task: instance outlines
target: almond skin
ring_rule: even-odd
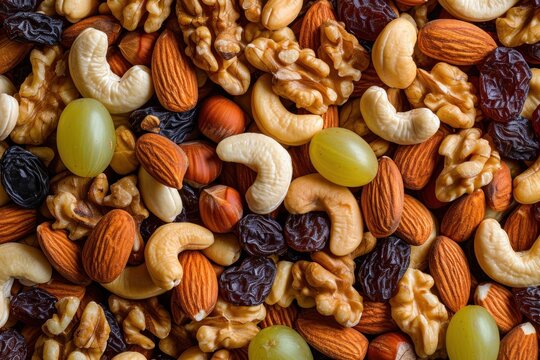
[[[364,334],[376,335],[390,331],[399,330],[391,315],[390,303],[378,302],[373,302],[365,300],[363,303],[364,307],[361,319],[359,323],[353,328]]]
[[[159,32],[151,33],[135,32],[130,32],[125,36],[122,39],[118,45],[118,47],[126,60],[133,65],[145,65],[149,66],[151,62],[154,45],[159,35]]]
[[[4,74],[15,67],[17,65],[23,60],[33,47],[33,43],[24,43],[13,40],[10,40],[5,32],[0,31],[0,74]]]
[[[512,294],[509,290],[498,284],[489,282],[487,283],[483,283],[477,286],[474,295],[474,303],[483,307],[492,315],[499,329],[502,333],[506,333],[519,324],[522,320],[522,315],[514,301]]]
[[[61,44],[66,48],[70,48],[77,37],[81,32],[90,27],[104,32],[108,38],[108,45],[111,46],[116,42],[122,30],[122,28],[117,19],[110,15],[96,15],[84,19],[70,26],[63,31],[61,40]]]
[[[430,251],[429,262],[429,269],[439,293],[440,300],[452,311],[456,312],[468,303],[471,285],[471,278],[468,263],[465,254],[458,244],[447,237],[443,236],[438,236],[435,240]]]
[[[304,16],[301,26],[298,41],[302,48],[310,48],[316,51],[320,45],[320,26],[327,21],[332,20],[336,20],[336,16],[332,4],[327,0],[319,0],[311,6]]]
[[[277,305],[266,306],[267,313],[265,319],[258,325],[263,328],[275,325],[282,325],[287,326],[292,328],[298,316],[298,309],[295,304],[291,304],[289,307],[285,308],[280,306],[276,304]]]
[[[504,224],[503,228],[507,232],[512,248],[516,251],[522,251],[529,250],[536,240],[540,230],[540,227],[535,218],[532,205],[523,205],[521,204],[509,215]]]
[[[61,278],[53,276],[50,282],[42,284],[37,284],[36,286],[46,291],[57,298],[57,299],[61,299],[65,297],[72,296],[82,299],[86,292],[86,286],[82,285],[75,285],[67,282]]]
[[[445,214],[441,223],[441,234],[448,237],[457,242],[462,242],[471,237],[480,223],[484,219],[485,211],[485,198],[484,193],[481,189],[477,189],[473,193],[464,195],[453,203],[452,204]]]
[[[37,214],[35,209],[25,209],[16,205],[7,205],[0,208],[0,244],[20,239],[32,233],[35,230]]]
[[[493,210],[498,212],[507,210],[510,206],[512,201],[512,179],[510,170],[504,161],[500,162],[501,167],[494,173],[492,181],[484,187],[487,205]]]
[[[410,195],[405,194],[404,201],[404,207],[400,223],[396,231],[396,233],[400,238],[408,243],[408,244],[416,246],[422,245],[430,236],[433,230],[433,222],[431,214],[427,208],[419,201]]]
[[[536,330],[532,324],[528,322],[516,327],[505,336],[500,343],[499,354],[497,360],[529,360],[538,358],[538,343],[536,334]]]
[[[82,256],[82,261],[85,271],[92,280],[102,283],[108,283],[116,279],[124,269],[126,265],[133,247],[136,230],[135,223],[131,215],[124,210],[114,209],[103,216],[92,231],[84,244]]]
[[[222,168],[222,162],[216,154],[216,150],[214,146],[202,141],[193,141],[180,144],[179,146],[185,153],[188,159],[189,165],[185,174],[185,180],[196,187],[200,187],[212,183],[220,175]]]

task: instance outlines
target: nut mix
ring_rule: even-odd
[[[0,0],[0,359],[73,360],[213,359],[217,360],[404,359],[539,359],[540,323],[540,67],[540,0]]]

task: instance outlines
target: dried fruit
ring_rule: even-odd
[[[29,12],[19,12],[10,16],[3,21],[3,26],[10,39],[22,42],[31,42],[46,45],[53,45],[59,42],[61,36],[63,25],[62,20],[56,19],[41,13]]]
[[[168,138],[172,141],[178,144],[183,142],[193,131],[196,125],[196,119],[198,112],[198,107],[184,112],[176,112],[168,111],[161,107],[149,107],[133,111],[129,118],[133,131],[139,136],[146,132],[158,133]]]
[[[358,38],[361,39],[375,41],[378,35],[389,22],[397,18],[397,14],[393,10],[388,2],[384,0],[338,0],[338,17],[340,21],[344,22],[347,29],[349,31]]]
[[[56,298],[40,288],[35,287],[20,292],[11,299],[10,304],[10,314],[20,321],[26,324],[40,325],[52,316],[56,312],[55,305],[57,300]]]
[[[275,254],[281,254],[285,252],[286,246],[282,228],[279,223],[268,216],[253,214],[248,214],[238,222],[236,231],[238,235],[239,242],[244,250],[251,255],[256,256],[269,256]]]
[[[492,122],[490,126],[489,132],[497,149],[502,157],[514,160],[535,160],[540,150],[540,144],[531,124],[526,118],[519,116],[505,123]]]
[[[533,286],[535,287],[530,287],[518,289],[514,289],[513,293],[514,299],[522,314],[526,316],[529,320],[535,324],[535,325],[540,326],[540,286]]]
[[[108,338],[107,343],[106,353],[111,353],[115,354],[120,353],[126,350],[127,345],[124,339],[123,333],[117,321],[112,313],[106,307],[102,306],[105,316],[110,328],[110,333]]]
[[[27,346],[23,337],[17,330],[11,328],[1,331],[0,332],[0,358],[4,359],[17,360],[25,360],[28,352]]]
[[[312,252],[321,250],[325,247],[330,235],[330,223],[327,215],[323,212],[307,212],[309,213],[298,215],[289,214],[285,223],[283,233],[288,246],[299,252]]]
[[[0,14],[11,14],[19,12],[32,11],[35,9],[37,1],[35,0],[3,0],[0,4]]]

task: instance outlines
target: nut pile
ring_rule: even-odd
[[[0,340],[0,359],[65,360],[142,360],[146,359],[281,360],[499,359],[538,360],[540,332],[540,79],[540,55],[540,1],[534,0],[84,0],[0,0]]]

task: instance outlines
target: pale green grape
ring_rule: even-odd
[[[496,360],[498,356],[500,338],[498,329],[495,321],[489,313],[482,306],[470,305],[459,310],[452,318],[448,327],[446,335],[446,344],[447,350],[450,360]]]
[[[309,149],[310,158],[313,165],[318,172],[328,180],[336,184],[349,187],[361,186],[370,182],[376,175],[378,166],[377,159],[369,144],[354,132],[343,128],[329,128],[321,131],[312,138]]]
[[[292,359],[299,360],[313,360],[313,356],[309,347],[303,338],[294,330],[289,327],[280,325],[274,325],[261,330],[251,341],[248,350],[249,360],[288,360]]]
[[[57,130],[57,143],[58,151],[62,161],[71,172],[81,177],[95,177],[106,169],[112,158],[116,144],[115,129],[111,116],[105,107],[96,100],[88,98],[74,100],[66,106],[60,117]]]

